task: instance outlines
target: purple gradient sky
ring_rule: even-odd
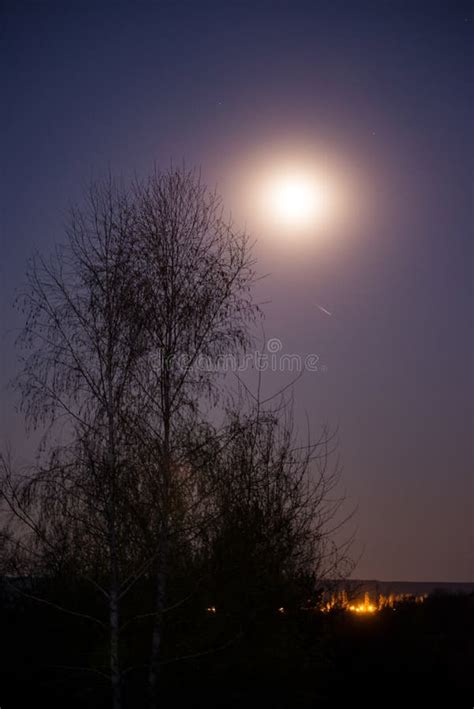
[[[1,436],[23,454],[23,431],[5,384],[14,372],[13,332],[20,323],[9,305],[24,273],[25,260],[35,247],[45,251],[62,238],[64,212],[90,178],[111,169],[117,174],[146,173],[155,161],[166,166],[170,159],[201,165],[205,177],[221,186],[229,208],[234,208],[233,174],[262,149],[275,154],[284,145],[307,146],[343,166],[363,200],[363,218],[354,217],[323,246],[317,235],[304,247],[282,250],[273,245],[271,232],[261,234],[256,248],[260,272],[272,274],[259,285],[258,297],[267,300],[265,333],[282,341],[285,352],[318,353],[328,370],[324,375],[307,374],[296,386],[295,398],[298,422],[307,414],[316,429],[325,420],[339,425],[345,486],[350,500],[357,504],[357,549],[363,551],[356,573],[360,578],[474,581],[473,572],[473,274],[471,177],[472,157],[471,103],[473,18],[468,2],[252,2],[99,2],[3,2],[2,33],[2,263],[1,300],[2,383]],[[333,314],[330,318],[316,308],[318,302]],[[269,383],[277,387],[285,377],[275,376]]]

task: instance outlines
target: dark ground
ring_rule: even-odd
[[[422,605],[408,603],[372,616],[354,616],[342,610],[327,614],[304,612],[257,619],[244,634],[222,650],[196,658],[163,665],[163,692],[161,707],[240,707],[304,708],[343,706],[465,707],[471,709],[474,704],[473,646],[474,628],[474,595],[432,595]],[[1,611],[2,658],[0,692],[0,709],[18,709],[45,705],[48,709],[89,707],[93,709],[110,706],[106,681],[85,668],[100,663],[102,647],[88,625],[46,607],[24,601],[4,604]],[[147,707],[146,697],[141,693],[146,671],[134,668],[126,676],[126,707]],[[223,630],[222,618],[204,616],[195,632],[217,640]],[[128,638],[124,654],[128,663],[139,657],[141,641],[138,632]],[[228,623],[224,631],[232,638]]]

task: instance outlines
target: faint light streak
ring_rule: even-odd
[[[327,309],[320,305],[321,304],[316,303],[316,305],[320,311],[321,311],[328,316],[332,317],[332,313],[327,310]]]

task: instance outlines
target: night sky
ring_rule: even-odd
[[[45,251],[62,238],[66,210],[90,179],[108,172],[125,176],[149,173],[155,161],[166,168],[171,162],[200,166],[206,182],[219,188],[238,222],[245,220],[255,239],[259,273],[271,274],[257,285],[257,299],[265,302],[265,337],[281,339],[284,353],[317,353],[325,371],[305,374],[295,389],[295,417],[304,424],[307,415],[316,433],[323,422],[338,425],[344,484],[350,504],[357,505],[355,554],[361,556],[355,575],[361,579],[473,581],[473,534],[473,276],[471,176],[472,160],[471,100],[473,19],[468,2],[263,2],[41,2],[4,2],[2,20],[2,192],[1,219],[2,247],[1,301],[2,383],[1,438],[21,457],[28,449],[7,383],[15,371],[14,334],[21,321],[10,306],[24,273],[26,260],[35,248]],[[255,217],[251,189],[260,165],[281,154],[310,155],[345,184],[344,218],[302,240],[288,228],[285,239]],[[265,386],[276,388],[289,376],[270,373]]]

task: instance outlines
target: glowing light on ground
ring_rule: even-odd
[[[382,594],[377,594],[375,599],[371,599],[370,594],[365,592],[363,600],[349,600],[347,593],[343,591],[338,593],[334,593],[324,600],[320,607],[321,612],[328,612],[338,609],[342,609],[358,615],[371,615],[388,608],[395,610],[397,605],[405,603],[423,603],[426,599],[428,595],[394,594],[389,594],[387,597]]]
[[[396,610],[398,605],[405,604],[419,604],[424,602],[428,598],[427,594],[420,595],[406,594],[390,594],[386,596],[382,594],[376,594],[373,599],[367,591],[362,600],[349,599],[347,592],[343,591],[326,594],[320,602],[313,605],[309,598],[307,604],[299,609],[308,612],[319,612],[328,613],[339,609],[358,615],[373,615],[385,609]],[[215,615],[217,611],[215,606],[211,606],[206,609],[208,614]],[[284,607],[280,607],[275,610],[282,615],[287,615],[287,609]]]

